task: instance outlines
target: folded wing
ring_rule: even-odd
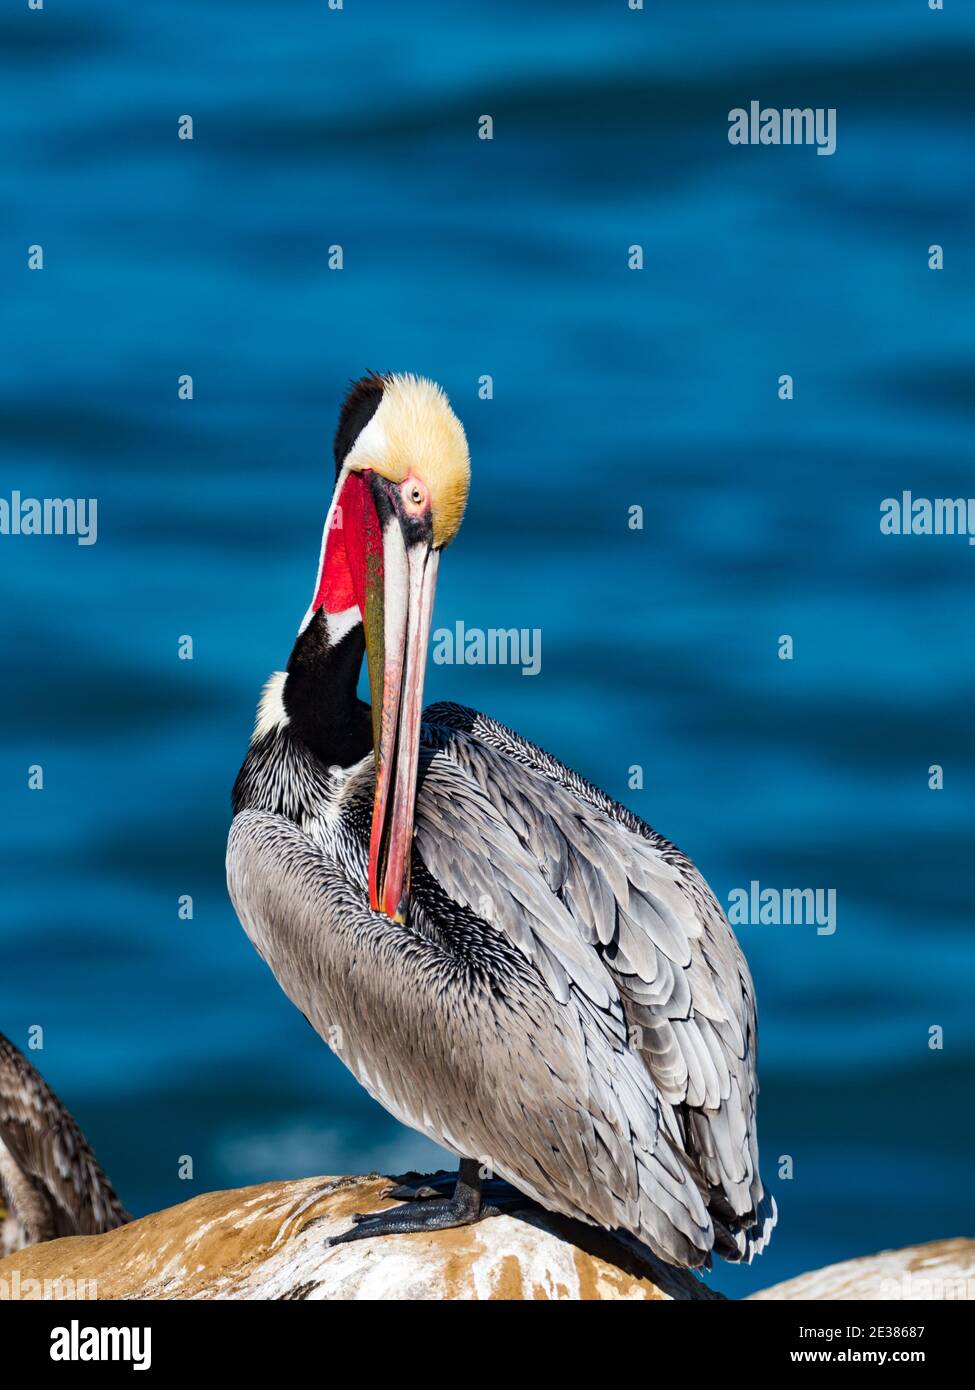
[[[427,754],[418,801],[416,844],[421,858],[449,896],[505,933],[542,974],[557,1001],[583,1008],[585,1026],[613,1041],[618,1054],[639,1058],[640,1068],[611,1066],[612,1076],[594,1078],[595,1086],[622,1086],[634,1144],[698,1188],[713,1230],[713,1244],[728,1259],[747,1259],[761,1249],[774,1221],[774,1204],[765,1198],[758,1168],[756,1125],[756,1025],[753,987],[746,963],[722,911],[702,876],[678,849],[582,778],[490,718],[455,705],[437,705],[426,711]],[[681,1188],[690,1224],[700,1224],[701,1214]]]

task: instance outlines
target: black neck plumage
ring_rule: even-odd
[[[292,731],[328,766],[349,767],[361,760],[372,748],[372,727],[370,707],[358,698],[357,691],[364,652],[364,633],[361,623],[357,623],[333,646],[329,640],[328,623],[323,609],[319,609],[297,639],[288,663],[288,676],[284,688],[284,704]]]

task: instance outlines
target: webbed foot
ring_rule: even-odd
[[[427,1184],[401,1186],[388,1189],[383,1196],[396,1198],[404,1194],[404,1205],[378,1213],[355,1213],[352,1218],[354,1224],[351,1229],[327,1240],[326,1247],[389,1234],[400,1234],[442,1230],[468,1225],[500,1213],[500,1208],[482,1202],[479,1166],[475,1160],[462,1160],[452,1196],[446,1198],[442,1192]]]

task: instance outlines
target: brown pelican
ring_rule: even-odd
[[[469,460],[464,431],[439,386],[413,376],[369,376],[351,386],[334,437],[337,481],[325,524],[315,589],[285,672],[272,675],[262,697],[249,750],[235,784],[227,860],[229,891],[245,931],[287,994],[380,1105],[460,1158],[458,1180],[449,1199],[428,1188],[392,1190],[405,1204],[363,1218],[338,1240],[456,1226],[494,1213],[481,1194],[482,1177],[495,1174],[549,1210],[634,1238],[674,1266],[706,1265],[713,1250],[737,1262],[762,1249],[776,1216],[759,1175],[756,1133],[756,1016],[750,972],[722,911],[697,869],[672,843],[566,766],[484,714],[447,703],[421,710],[426,652],[440,554],[458,531],[468,494]],[[355,691],[365,653],[372,709]]]
[[[74,1120],[37,1071],[4,1035],[0,1036],[0,1254],[8,1254],[24,1247],[66,1235],[100,1234],[131,1220]]]

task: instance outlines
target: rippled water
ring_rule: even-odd
[[[0,1027],[21,1041],[31,1023],[47,1030],[41,1066],[77,1112],[129,1205],[138,1212],[189,1196],[176,1160],[193,1154],[196,1190],[300,1173],[425,1166],[436,1153],[370,1102],[284,999],[238,928],[222,882],[228,799],[262,678],[285,660],[312,582],[327,495],[328,441],[345,381],[366,367],[412,369],[442,380],[469,430],[476,478],[466,525],[441,568],[437,622],[542,629],[543,670],[431,666],[428,692],[488,708],[618,795],[692,854],[721,898],[747,885],[836,888],[838,928],[741,927],[761,1002],[762,1155],[782,1213],[772,1250],[752,1269],[717,1276],[733,1294],[880,1246],[971,1232],[973,603],[975,552],[960,538],[880,536],[882,497],[972,495],[972,19],[961,6],[679,3],[452,6],[103,3],[0,17],[8,96],[3,153],[3,494],[97,496],[99,542],[0,536],[5,654],[2,749],[4,913],[0,939]],[[749,103],[837,107],[838,152],[728,145],[727,111]],[[44,272],[25,270],[27,245],[44,244]],[[795,401],[776,399],[782,372],[795,375]],[[945,270],[926,268],[930,243],[945,245]],[[493,143],[474,136],[482,113],[495,116]],[[642,274],[625,265],[631,243],[646,247]],[[189,372],[196,399],[177,401],[176,377]],[[195,140],[176,140],[179,115],[193,114]],[[193,894],[194,921],[177,920],[178,895]],[[27,791],[26,767],[40,763],[44,792]],[[777,660],[781,633],[795,637],[795,660]],[[344,272],[325,269],[333,243],[344,246]],[[180,635],[194,637],[194,661],[176,659]],[[644,531],[626,528],[632,504],[645,507]],[[944,765],[944,790],[927,789],[931,764]],[[793,1156],[794,1178],[776,1180],[779,1155]],[[481,374],[494,377],[494,401],[476,397]],[[626,788],[633,763],[645,767],[644,790]]]

